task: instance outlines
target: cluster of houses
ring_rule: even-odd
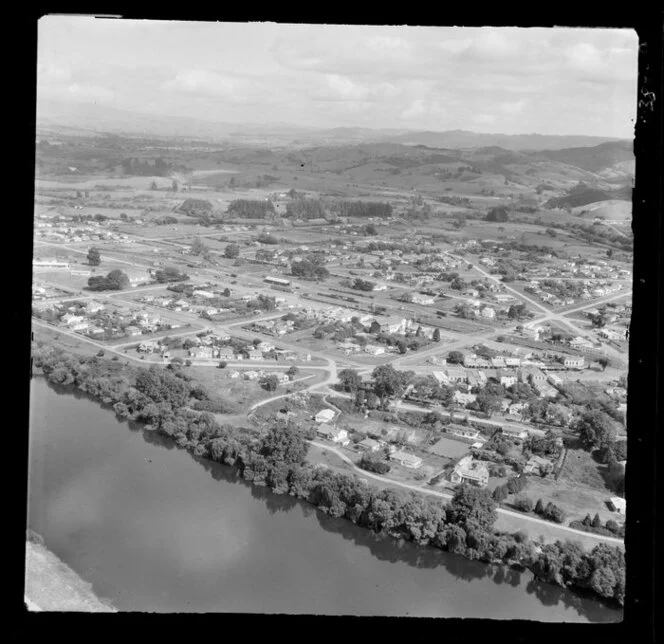
[[[282,372],[259,370],[249,370],[241,372],[235,370],[228,373],[229,378],[235,379],[239,379],[241,378],[246,381],[255,381],[260,379],[267,374],[275,376],[280,384],[283,384],[290,381],[290,377],[286,373]]]
[[[179,324],[165,320],[146,311],[129,311],[115,307],[110,309],[105,305],[93,300],[89,300],[83,303],[63,304],[36,304],[32,307],[37,313],[43,316],[47,311],[51,314],[52,320],[65,328],[94,338],[107,339],[122,337],[132,337],[178,328]]]
[[[71,217],[63,215],[56,215],[40,214],[34,224],[36,238],[46,241],[83,242],[115,241],[119,242],[128,240],[128,235],[105,229],[107,223],[98,221],[74,222]]]

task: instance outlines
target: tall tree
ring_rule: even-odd
[[[227,245],[224,250],[224,256],[230,259],[237,258],[240,252],[240,248],[238,244],[231,243]]]
[[[607,446],[615,440],[616,434],[616,423],[609,415],[602,411],[595,409],[584,413],[577,422],[575,426],[579,433],[579,439],[583,447],[589,451]]]
[[[339,381],[342,386],[344,391],[354,393],[357,391],[362,383],[362,378],[356,370],[350,369],[344,369],[339,371],[337,375]]]
[[[88,250],[87,257],[88,261],[91,266],[99,266],[101,263],[101,256],[99,250],[93,247]]]

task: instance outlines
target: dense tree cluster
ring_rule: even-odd
[[[503,223],[508,221],[508,212],[506,207],[498,206],[490,209],[485,217],[486,221],[497,222]]]
[[[329,271],[320,263],[312,260],[311,258],[296,261],[291,263],[291,273],[293,276],[305,278],[305,279],[318,280],[324,279],[329,276]]]
[[[155,367],[143,369],[101,358],[76,356],[58,350],[33,345],[34,366],[41,369],[50,382],[74,386],[113,406],[117,415],[150,424],[154,429],[197,456],[237,468],[242,477],[256,485],[268,486],[277,494],[287,494],[305,500],[334,517],[344,517],[360,526],[490,563],[519,564],[532,570],[537,577],[550,583],[588,588],[603,597],[624,603],[625,559],[621,549],[602,544],[585,553],[577,544],[556,542],[537,549],[520,533],[513,535],[493,531],[497,506],[488,491],[464,485],[458,487],[449,506],[415,494],[404,496],[388,488],[380,491],[355,477],[306,464],[307,431],[291,422],[273,419],[257,439],[252,431],[216,422],[210,413],[188,410],[185,406],[195,395],[205,401],[205,393],[183,373]]]
[[[379,474],[385,474],[389,472],[391,468],[390,464],[385,461],[380,454],[364,453],[361,458],[358,464],[362,469]]]
[[[370,217],[387,218],[392,216],[393,212],[392,205],[388,202],[358,201],[339,201],[332,206],[341,217],[362,218]]]
[[[227,215],[240,218],[251,219],[264,219],[274,214],[275,210],[273,203],[269,200],[256,200],[238,199],[230,202],[226,211]]]
[[[365,291],[372,291],[375,285],[373,282],[359,278],[355,278],[352,283],[351,288],[358,290]]]
[[[175,170],[181,170],[186,168],[183,166],[179,166],[166,162],[163,158],[159,157],[153,160],[151,159],[140,160],[136,158],[130,158],[124,159],[121,163],[122,170],[126,175],[135,176],[159,176],[163,177],[168,175]]]
[[[212,203],[206,200],[197,198],[186,198],[180,206],[179,210],[184,213],[191,216],[197,216],[203,214],[209,214],[212,210]]]
[[[307,220],[312,219],[325,218],[327,212],[323,201],[319,199],[313,199],[300,196],[296,196],[293,200],[288,203],[286,207],[286,216],[295,219]]]
[[[154,272],[154,278],[157,282],[162,283],[181,282],[189,279],[189,276],[179,268],[174,266],[167,266]]]
[[[579,439],[583,447],[588,450],[592,450],[606,447],[616,440],[616,424],[614,420],[604,412],[599,410],[586,411],[575,423],[575,428],[579,433]]]
[[[122,290],[128,288],[130,284],[127,274],[118,269],[110,271],[106,276],[93,276],[89,278],[87,288],[93,291]]]

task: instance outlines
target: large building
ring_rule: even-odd
[[[475,461],[471,455],[462,458],[456,465],[450,477],[451,482],[458,484],[467,483],[483,488],[487,486],[489,479],[489,473],[487,467],[480,461]]]

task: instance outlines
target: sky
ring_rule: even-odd
[[[564,134],[633,138],[636,114],[638,35],[630,29],[530,28],[480,28],[179,22],[96,19],[84,16],[45,16],[38,24],[37,98],[99,105],[125,110],[233,123],[288,124],[319,128],[360,127],[442,131],[456,129],[509,134]]]

